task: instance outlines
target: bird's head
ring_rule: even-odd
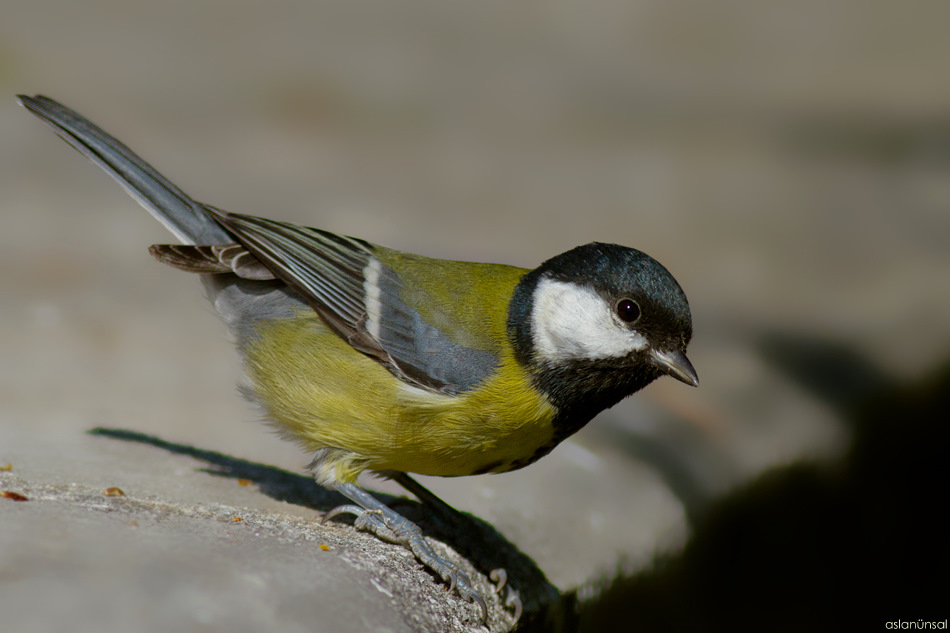
[[[647,385],[661,375],[668,375],[692,386],[698,386],[698,376],[684,353],[692,334],[691,314],[685,294],[671,274],[658,262],[641,251],[613,244],[590,243],[555,256],[524,276],[517,287],[509,309],[508,330],[518,361],[528,368],[538,386],[560,410],[573,409],[593,415]]]

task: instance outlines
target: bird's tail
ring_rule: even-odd
[[[39,95],[32,97],[20,95],[17,100],[28,110],[46,123],[62,138],[113,177],[129,194],[185,244],[216,244],[234,241],[204,209],[202,204],[192,199],[122,143],[82,116],[52,99]]]

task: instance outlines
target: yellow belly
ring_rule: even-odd
[[[309,450],[339,449],[331,479],[353,481],[362,469],[391,470],[441,476],[457,476],[510,469],[513,463],[526,460],[552,441],[554,409],[543,395],[532,389],[527,376],[512,357],[503,357],[497,374],[476,389],[456,396],[435,393],[405,384],[376,361],[355,350],[324,326],[316,316],[266,322],[259,329],[260,336],[244,349],[246,369],[256,396],[280,431]]]

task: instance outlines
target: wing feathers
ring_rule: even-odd
[[[230,213],[206,206],[206,211],[240,243],[214,246],[153,246],[150,252],[163,263],[192,272],[212,273],[231,272],[247,278],[259,279],[278,278],[296,290],[332,330],[356,349],[376,359],[405,382],[439,392],[456,393],[474,388],[497,367],[498,359],[493,352],[470,349],[453,342],[441,331],[425,321],[416,309],[407,305],[402,297],[402,282],[396,273],[377,259],[370,243],[324,231],[256,217]]]
[[[319,230],[255,217],[229,213],[210,208],[209,212],[276,276],[298,291],[333,330],[355,348],[377,359],[405,381],[428,389],[441,390],[445,383],[428,375],[425,370],[402,361],[387,350],[383,344],[366,329],[366,303],[365,272],[373,258],[373,247],[367,242]]]

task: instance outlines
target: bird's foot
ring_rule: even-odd
[[[323,522],[339,514],[351,514],[356,515],[355,528],[369,532],[385,541],[406,546],[422,564],[431,570],[449,585],[449,591],[454,590],[465,600],[476,603],[479,608],[482,622],[486,622],[488,614],[487,604],[483,596],[474,588],[468,575],[455,564],[438,555],[425,538],[420,527],[377,500],[371,495],[353,484],[339,484],[337,490],[359,505],[342,505],[329,511],[323,518]]]
[[[452,522],[461,520],[461,514],[456,510],[414,479],[404,472],[394,472],[387,474],[389,478],[398,483],[408,490],[428,507],[433,509],[445,520]],[[499,568],[491,571],[489,577],[491,581],[495,583],[493,593],[500,596],[503,605],[514,613],[514,622],[518,621],[523,611],[523,605],[518,592],[507,584],[507,573],[505,569]],[[505,589],[505,596],[501,598],[501,593]]]

